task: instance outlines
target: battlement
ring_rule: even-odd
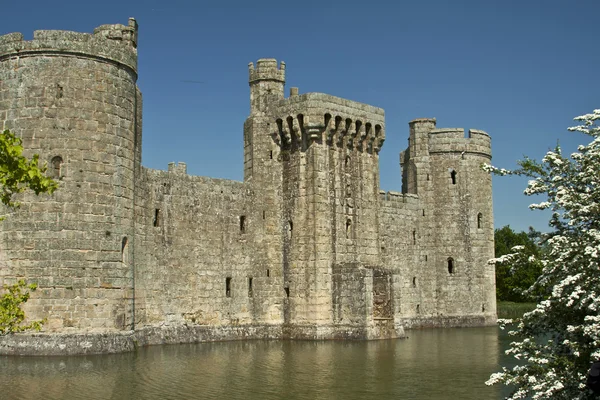
[[[121,24],[103,25],[96,28],[93,34],[69,31],[55,30],[40,30],[34,31],[33,40],[26,41],[21,33],[10,33],[0,37],[0,60],[8,58],[34,56],[42,54],[55,55],[60,54],[98,58],[117,63],[130,69],[137,74],[137,45],[138,25],[134,18],[130,18],[127,26]]]
[[[279,101],[276,108],[277,131],[273,135],[277,142],[284,147],[296,148],[301,147],[302,143],[309,143],[315,141],[325,141],[329,145],[345,146],[368,152],[379,152],[385,140],[385,132],[384,113],[383,109],[321,93],[309,93],[301,95],[295,95]]]
[[[174,162],[170,162],[168,165],[168,172],[173,172],[171,173],[186,175],[187,173],[187,164],[184,162],[178,162],[177,164]]]
[[[491,137],[485,132],[480,130],[470,129],[466,137],[464,128],[439,128],[429,131],[429,153],[459,153],[463,154],[468,153],[472,153],[491,158]]]
[[[249,70],[249,83],[264,80],[276,81],[280,82],[285,83],[285,72],[286,66],[285,62],[281,61],[278,69],[277,60],[275,59],[259,59],[256,64],[256,69],[251,61],[248,66]]]

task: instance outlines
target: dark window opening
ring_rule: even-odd
[[[123,263],[127,263],[128,259],[128,241],[127,237],[123,237],[122,241],[121,254],[122,261]]]
[[[350,219],[347,219],[346,224],[346,238],[350,238],[351,233],[351,229],[352,223]]]
[[[273,153],[272,149],[269,153],[270,160],[271,159],[273,159]]]
[[[457,174],[455,170],[452,170],[450,174],[453,186],[455,183],[456,185],[456,176]]]
[[[253,279],[254,278],[250,277],[248,279],[248,297],[253,297]]]
[[[156,208],[155,210],[153,224],[154,227],[159,227],[160,225],[160,209]]]
[[[430,180],[430,176],[428,173],[426,178],[428,182]]]
[[[287,298],[288,297],[289,299],[290,293],[289,287],[284,287],[285,293]]]
[[[450,274],[454,274],[455,270],[454,261],[452,258],[448,258],[447,261],[448,271]]]
[[[266,212],[267,211],[263,210],[262,215],[262,216],[263,221],[266,217]]]
[[[422,216],[425,216],[425,211],[423,208],[422,212]]]
[[[226,277],[226,286],[225,291],[226,297],[231,297],[231,282],[232,278],[230,277]]]
[[[413,230],[412,234],[413,238],[413,244],[416,244],[416,230]]]
[[[482,312],[485,312],[485,304],[482,304]]]
[[[482,228],[482,213],[478,213],[477,218],[477,228],[480,229]]]
[[[425,255],[425,261],[428,261],[428,257],[429,256]]]
[[[412,286],[415,287],[416,287],[416,277],[413,277],[412,282]]]
[[[267,269],[266,272],[266,276],[269,277],[270,277],[270,269]]]
[[[246,231],[246,217],[244,216],[240,216],[239,219],[240,228],[240,232],[243,233]]]
[[[351,158],[350,156],[346,156],[345,161],[345,167],[348,167],[350,163]]]
[[[421,313],[420,312],[420,304],[417,304],[416,309],[417,314]]]
[[[50,177],[54,178],[58,178],[57,179],[61,177],[61,172],[63,161],[62,157],[58,156],[54,156],[51,160],[49,172]]]
[[[290,219],[290,221],[288,221],[287,231],[287,235],[288,239],[291,239],[293,230],[293,223]]]

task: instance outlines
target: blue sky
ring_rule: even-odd
[[[3,3],[0,33],[21,32],[30,40],[35,29],[55,29],[91,32],[98,24],[127,23],[128,16],[135,17],[139,24],[139,85],[144,95],[143,165],[164,170],[170,161],[186,161],[191,174],[243,180],[242,125],[249,112],[247,64],[260,58],[276,58],[287,63],[287,87],[298,86],[301,92],[323,92],[384,108],[386,112],[386,142],[380,154],[382,190],[401,190],[398,154],[407,144],[408,122],[414,118],[437,117],[438,127],[461,127],[486,130],[492,136],[494,165],[511,169],[524,154],[539,159],[558,142],[569,153],[588,138],[566,130],[574,117],[600,107],[598,70],[600,59],[597,42],[600,33],[598,1],[448,1],[266,1],[112,1],[35,1]],[[516,230],[526,230],[529,225],[545,231],[548,214],[526,208],[534,200],[521,194],[527,182],[520,178],[493,178],[496,228],[508,224]]]

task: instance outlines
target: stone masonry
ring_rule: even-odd
[[[141,166],[142,97],[137,85],[137,22],[131,18],[128,25],[102,25],[91,34],[62,31],[36,31],[32,41],[25,41],[19,32],[0,36],[0,129],[10,129],[22,138],[28,155],[36,153],[49,164],[48,173],[60,181],[59,188],[52,196],[21,195],[22,208],[8,213],[0,226],[0,284],[23,278],[40,286],[25,307],[30,318],[48,320],[42,332],[1,337],[0,354],[69,354],[125,351],[147,344],[262,338],[307,339],[369,339],[403,337],[405,328],[486,325],[496,321],[494,267],[486,263],[494,254],[491,178],[479,166],[491,160],[490,136],[480,130],[438,129],[434,118],[410,121],[409,147],[400,154],[403,193],[380,191],[378,154],[386,137],[383,109],[320,93],[299,94],[295,87],[284,97],[285,63],[266,58],[249,65],[250,114],[244,125],[244,182],[187,175],[185,163],[170,164],[166,172]]]

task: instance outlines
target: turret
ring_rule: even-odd
[[[256,69],[252,63],[249,64],[249,78],[250,92],[251,114],[263,113],[267,110],[268,106],[271,101],[284,98],[285,74],[286,64],[282,61],[278,67],[276,59],[259,59],[256,64]]]

